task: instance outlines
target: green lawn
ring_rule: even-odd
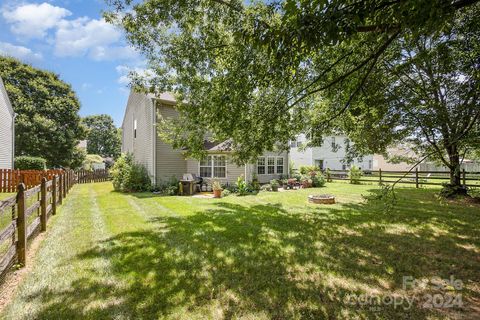
[[[470,204],[439,203],[431,189],[399,189],[399,202],[391,212],[385,212],[383,203],[365,200],[362,196],[377,192],[377,186],[333,183],[324,188],[218,199],[205,199],[186,197],[160,197],[147,194],[121,194],[113,192],[110,183],[76,185],[57,215],[50,221],[46,237],[39,250],[33,269],[22,283],[13,301],[0,317],[8,319],[155,319],[159,318],[180,319],[323,319],[377,318],[382,319],[426,319],[445,318],[461,315],[472,319],[478,316],[480,296],[480,209]],[[424,294],[431,293],[433,289],[402,290],[402,276],[411,276],[417,279],[448,278],[452,275],[464,282],[463,290],[449,292],[462,294],[463,308],[431,309],[423,308]],[[349,304],[346,297],[352,294],[364,294],[375,297],[415,295],[420,299],[407,311],[402,306],[380,305],[375,308]],[[320,206],[306,203],[307,194],[320,192],[336,194],[339,203],[332,206]]]

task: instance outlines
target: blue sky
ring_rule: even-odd
[[[102,10],[108,10],[107,6],[103,0],[25,1],[2,0],[0,7],[0,54],[13,56],[36,67],[52,71],[60,75],[61,79],[71,84],[81,103],[81,115],[105,113],[113,117],[117,126],[121,124],[128,95],[128,73],[129,69],[141,70],[144,62],[140,55],[132,48],[126,44],[122,31],[105,22],[102,17]]]

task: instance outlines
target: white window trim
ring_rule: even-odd
[[[257,160],[255,171],[257,175],[263,176],[272,175],[285,175],[285,157],[279,156],[260,156],[262,157],[258,157]],[[261,159],[259,158],[264,158],[265,160],[265,165],[263,166],[265,169],[265,173],[263,174],[259,174],[258,171],[258,159]],[[268,173],[268,158],[274,158],[274,173]],[[277,161],[279,158],[282,159],[283,162],[282,167],[283,167],[283,171],[282,173],[278,173],[277,166]]]
[[[211,167],[210,165],[211,171],[211,176],[209,177],[202,177],[200,174],[200,167],[209,167],[207,166],[200,166],[201,160],[198,161],[198,176],[203,178],[210,179],[228,179],[228,166],[227,157],[224,155],[207,155],[207,159],[208,157],[212,157],[211,162]],[[213,158],[214,156],[218,156],[225,157],[225,177],[215,177],[214,174],[214,160]]]

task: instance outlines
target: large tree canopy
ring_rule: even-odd
[[[116,158],[120,155],[121,143],[120,136],[111,116],[104,114],[99,115],[94,115],[88,116],[83,119],[83,122],[87,128],[87,152],[90,154],[96,154],[105,157],[112,157]]]
[[[69,85],[59,79],[58,75],[47,71],[37,69],[12,58],[0,57],[0,75],[3,80],[14,110],[17,115],[15,122],[15,155],[24,155],[37,156],[45,158],[49,167],[58,166],[70,166],[77,156],[76,144],[84,137],[84,129],[81,125],[81,120],[78,114],[80,107],[79,101]]]
[[[369,148],[368,152],[384,150],[388,144],[407,135],[407,131],[390,130],[402,124],[397,121],[406,111],[395,112],[389,117],[382,114],[392,110],[382,97],[373,98],[372,89],[378,90],[400,72],[411,73],[414,67],[404,66],[407,70],[401,71],[399,52],[413,50],[415,42],[445,35],[456,30],[453,26],[462,14],[472,17],[478,16],[477,0],[378,0],[282,1],[246,3],[238,0],[199,0],[193,1],[147,0],[131,6],[132,1],[112,1],[115,10],[106,15],[107,19],[124,27],[130,42],[144,53],[148,59],[151,72],[148,79],[135,78],[134,85],[152,90],[173,90],[178,96],[181,118],[163,131],[177,147],[187,147],[193,155],[200,155],[204,133],[209,132],[218,140],[232,137],[238,161],[252,160],[265,149],[271,149],[277,144],[286,145],[288,140],[301,131],[323,132],[332,125],[345,126],[353,134],[352,126],[366,117],[366,110],[374,115],[376,128],[386,128],[385,132],[379,135],[370,131],[361,139],[369,141],[368,145],[358,143],[359,148]],[[479,32],[464,30],[461,36],[473,41]],[[419,97],[406,97],[411,107]],[[389,89],[401,93],[401,86],[390,85]],[[340,115],[352,121],[337,121]],[[466,101],[463,108],[474,107]],[[448,75],[456,71],[445,70]],[[395,110],[403,106],[398,102]]]

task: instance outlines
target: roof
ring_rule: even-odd
[[[4,85],[2,78],[0,76],[0,92],[4,97],[6,102],[7,108],[11,115],[14,116],[14,114],[15,114],[8,96],[8,94]]]
[[[230,139],[224,141],[219,143],[217,142],[204,141],[204,147],[206,151],[211,152],[229,152],[233,150],[233,141]]]

